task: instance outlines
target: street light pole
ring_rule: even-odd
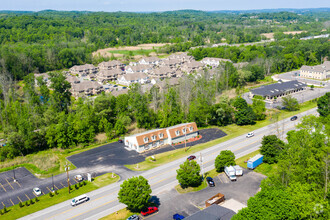
[[[70,164],[66,163],[65,168],[67,175],[68,190],[69,194],[70,192],[70,188],[69,175],[69,165]]]

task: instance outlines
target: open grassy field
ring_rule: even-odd
[[[101,187],[108,185],[115,182],[119,181],[120,177],[118,175],[114,175],[114,178],[111,177],[112,174],[105,174],[95,178],[93,182],[87,182],[87,184],[82,186],[77,189],[73,186],[70,195],[68,192],[68,188],[64,188],[57,191],[58,195],[51,197],[47,194],[39,197],[39,201],[37,202],[33,198],[34,204],[25,205],[21,208],[18,204],[11,207],[7,208],[7,213],[1,212],[0,219],[7,219],[5,220],[17,219],[30,214],[46,208],[54,205],[71,199],[78,196],[100,188]],[[69,200],[67,205],[70,206]]]
[[[124,165],[129,169],[137,171],[148,170],[161,165],[189,155],[199,151],[210,147],[215,145],[226,141],[252,131],[268,125],[272,123],[276,122],[277,119],[280,120],[287,118],[310,109],[316,107],[316,102],[310,101],[302,104],[299,111],[290,112],[286,111],[282,111],[274,110],[268,114],[265,120],[259,121],[254,125],[240,126],[233,124],[223,127],[218,127],[227,134],[227,136],[205,143],[188,148],[186,152],[185,149],[177,149],[172,151],[166,152],[160,154],[154,155],[156,161],[152,161],[148,156],[146,160],[140,163],[136,164],[128,165]]]

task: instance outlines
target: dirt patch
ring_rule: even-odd
[[[290,31],[288,32],[282,32],[285,34],[293,34],[291,35],[300,34],[308,31]]]
[[[274,39],[274,33],[263,33],[260,35],[264,36],[268,39]]]
[[[97,135],[96,136],[95,138],[97,142],[103,142],[107,140],[106,134],[105,133],[101,133]]]
[[[111,53],[109,53],[109,51],[124,50],[130,51],[139,50],[148,50],[152,49],[166,45],[165,43],[157,43],[159,44],[153,43],[155,44],[142,44],[135,46],[134,46],[114,47],[102,49],[96,50],[98,51],[93,52],[93,56],[100,56],[107,57],[111,57]],[[124,55],[122,54],[114,54],[115,57],[121,57]]]

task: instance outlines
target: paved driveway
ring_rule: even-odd
[[[153,220],[162,219],[171,219],[174,214],[178,213],[187,217],[187,216],[191,215],[200,210],[200,208],[205,208],[205,201],[213,196],[218,193],[225,194],[225,200],[234,199],[246,205],[249,198],[253,196],[258,192],[261,182],[265,177],[264,175],[248,170],[244,170],[244,174],[242,177],[238,177],[237,181],[231,182],[225,174],[223,173],[214,178],[216,186],[214,187],[208,187],[198,192],[194,192],[185,194],[179,194],[175,189],[165,192],[159,196],[160,201],[159,212],[154,215],[147,218]]]

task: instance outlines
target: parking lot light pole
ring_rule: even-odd
[[[14,182],[16,182],[17,181],[15,175],[15,167],[13,170],[13,177],[14,175],[13,179],[14,177]]]
[[[69,165],[70,164],[66,163],[65,168],[67,175],[68,190],[69,194],[70,192],[70,188],[69,175]]]
[[[52,183],[53,187],[52,185],[52,189],[54,192],[54,184],[53,173],[52,175]]]

